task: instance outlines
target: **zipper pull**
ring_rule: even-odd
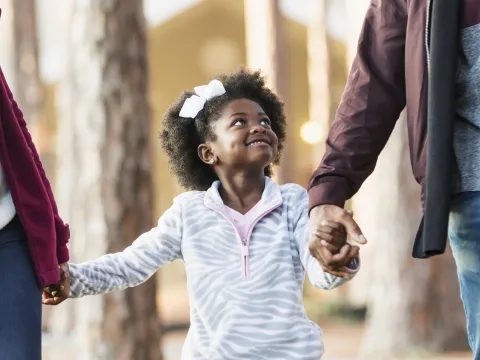
[[[243,257],[242,265],[242,269],[244,277],[247,278],[249,277],[249,273],[248,266],[249,260],[248,262],[249,253],[248,244],[246,239],[243,239],[241,240],[242,244],[242,259]]]
[[[247,241],[244,239],[240,240],[242,241],[242,253],[244,257],[250,256],[249,255],[249,250],[247,245]]]

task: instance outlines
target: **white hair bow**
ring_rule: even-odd
[[[198,86],[194,88],[196,94],[186,99],[180,111],[179,116],[186,118],[195,118],[197,115],[203,108],[207,100],[209,100],[215,97],[223,95],[226,91],[222,83],[218,80],[214,79],[207,85]]]

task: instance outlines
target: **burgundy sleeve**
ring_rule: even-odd
[[[58,210],[50,184],[48,180],[37,151],[27,127],[26,121],[24,119],[23,114],[15,100],[11,91],[8,86],[3,74],[4,73],[0,73],[7,89],[9,98],[12,102],[13,110],[21,128],[25,139],[32,153],[36,166],[48,195],[49,199],[54,215],[55,228],[56,232],[57,250],[57,260],[59,264],[66,263],[69,259],[69,253],[67,245],[70,237],[70,233],[68,225],[64,224],[58,213]]]
[[[330,204],[343,207],[345,202],[355,194],[368,176],[373,172],[379,155],[385,145],[406,102],[405,85],[405,46],[407,19],[406,0],[371,0],[361,32],[357,51],[338,110],[326,141],[326,151],[321,163],[311,178],[309,185],[309,209],[322,204]]]

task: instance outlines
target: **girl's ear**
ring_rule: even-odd
[[[197,152],[199,157],[203,162],[207,164],[212,165],[216,163],[216,157],[213,152],[212,148],[209,145],[205,144],[200,144],[197,149]]]

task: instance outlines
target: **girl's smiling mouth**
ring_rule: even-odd
[[[257,137],[248,141],[246,145],[249,146],[271,146],[270,141],[265,137]]]

